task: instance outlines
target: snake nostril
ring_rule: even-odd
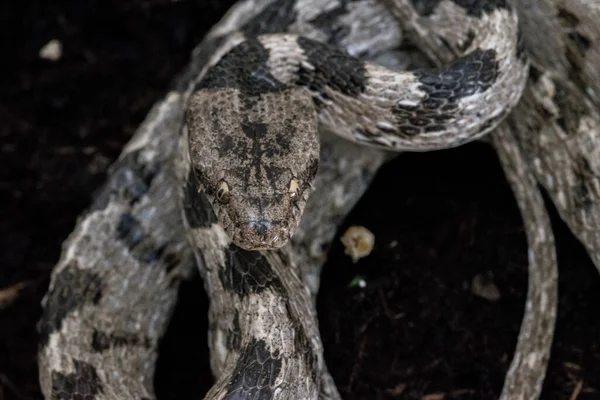
[[[269,231],[271,227],[271,221],[266,219],[261,220],[257,221],[253,221],[252,220],[251,225],[254,231],[260,236],[264,238],[267,234]]]

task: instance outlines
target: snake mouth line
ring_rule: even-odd
[[[284,245],[291,236],[288,222],[283,220],[271,220],[266,217],[261,219],[254,219],[241,222],[235,226],[235,231],[233,240],[236,245],[249,250],[263,250],[276,249]]]

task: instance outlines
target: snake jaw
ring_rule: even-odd
[[[267,219],[256,221],[249,221],[243,224],[237,229],[237,233],[232,240],[238,246],[248,250],[269,250],[276,249],[284,245],[292,234],[288,228],[288,224],[283,222],[274,222]]]
[[[302,213],[297,211],[298,201],[293,201],[285,194],[281,193],[271,197],[252,197],[238,193],[231,196],[230,202],[226,205],[221,205],[213,202],[213,207],[221,208],[219,215],[220,221],[227,222],[225,230],[233,243],[246,250],[270,250],[277,249],[285,245],[295,232],[300,220]],[[302,204],[302,212],[305,205]]]

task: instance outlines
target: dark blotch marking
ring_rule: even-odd
[[[298,73],[298,79],[296,84],[307,87],[312,91],[324,93],[324,88],[329,87],[348,96],[356,96],[364,91],[367,83],[366,72],[362,61],[336,49],[310,39],[299,37],[296,42],[302,49],[308,61],[315,69],[308,69],[300,66]]]
[[[94,329],[92,336],[92,348],[97,352],[102,352],[114,347],[131,346],[141,346],[148,350],[151,346],[151,340],[147,337],[140,337],[134,334],[128,334],[120,335],[105,333]]]
[[[580,208],[588,209],[595,204],[596,195],[592,193],[592,187],[596,185],[600,188],[600,177],[595,175],[588,160],[581,156],[576,162],[577,170],[576,168],[575,173],[578,183],[571,188],[575,199],[575,205]]]
[[[217,64],[208,70],[204,78],[196,85],[195,90],[215,88],[231,88],[239,90],[248,97],[257,96],[264,93],[268,93],[279,92],[290,87],[278,81],[270,72],[267,63],[269,59],[269,52],[256,38],[248,39],[232,49],[225,55],[221,58]]]
[[[558,19],[561,25],[568,31],[567,36],[567,45],[565,51],[565,55],[571,66],[571,70],[569,72],[569,76],[579,87],[585,87],[585,83],[581,82],[581,78],[579,75],[586,56],[586,52],[590,49],[591,45],[590,39],[576,30],[580,22],[579,17],[567,10],[559,7],[557,14]]]
[[[274,2],[267,6],[264,10],[245,25],[241,30],[247,37],[257,36],[263,34],[287,32],[290,26],[297,21],[297,14],[294,8],[297,0],[280,0]]]
[[[226,156],[226,155],[236,151],[236,142],[233,137],[232,135],[221,135],[221,140],[219,148],[216,150],[218,151],[220,156]],[[215,131],[218,131],[218,127],[214,127]],[[216,118],[213,123],[216,124]]]
[[[326,44],[336,47],[341,47],[341,41],[347,37],[350,32],[348,25],[339,23],[341,18],[348,13],[348,5],[356,1],[357,0],[347,0],[341,1],[338,6],[316,16],[310,23],[315,27],[327,35]]]
[[[242,126],[243,133],[249,138],[253,140],[256,140],[267,135],[267,126],[262,123],[250,122],[246,121]]]
[[[260,293],[269,288],[274,288],[280,291],[280,285],[273,272],[270,265],[262,255],[257,251],[249,251],[238,247],[232,244],[225,251],[226,257],[224,270],[219,271],[219,277],[223,285],[226,289],[234,291],[238,295],[242,297],[246,296],[252,293]]]
[[[574,47],[578,51],[580,56],[583,57],[585,52],[590,49],[591,45],[591,41],[585,36],[577,32],[570,32],[567,36]]]
[[[131,250],[134,248],[144,239],[145,235],[142,225],[139,222],[133,215],[129,214],[123,214],[120,219],[117,229],[118,238],[125,243],[127,247]]]
[[[272,355],[268,350],[265,341],[254,339],[242,351],[242,356],[235,369],[232,376],[225,399],[232,400],[272,400],[276,377],[281,372],[282,362],[276,355]]]
[[[589,112],[587,109],[582,103],[578,101],[578,95],[570,91],[558,83],[555,88],[555,92],[552,99],[560,111],[560,116],[556,117],[555,115],[546,112],[545,118],[555,118],[555,121],[567,135],[573,135],[578,131],[581,118],[585,117]]]
[[[587,53],[591,46],[591,42],[589,38],[574,30],[568,33],[566,37],[567,39],[565,49],[565,56],[570,64],[569,75],[569,79],[585,92],[587,85],[583,80],[581,75]]]
[[[247,154],[252,156],[248,160],[252,162],[253,166],[247,170],[248,175],[252,170],[254,173],[254,181],[261,181],[263,169],[263,155],[268,157],[267,150],[271,156],[275,153],[273,146],[263,139],[267,134],[267,124],[248,121],[244,121],[242,124],[242,131],[250,140],[252,147]],[[246,180],[250,181],[249,174]],[[265,150],[262,149],[266,146]]]
[[[456,51],[454,51],[454,47],[447,39],[447,38],[441,35],[437,35],[438,39],[445,48],[445,51],[451,54],[452,54]]]
[[[79,360],[73,360],[75,373],[65,374],[54,371],[51,376],[52,384],[51,400],[73,400],[77,399],[86,400],[91,400],[96,399],[96,396],[103,393],[102,383],[98,375],[94,366]]]
[[[476,36],[474,31],[470,29],[469,29],[467,33],[467,37],[464,42],[459,46],[459,50],[462,52],[466,51],[472,44]]]
[[[160,170],[160,165],[157,163],[148,163],[140,158],[140,151],[138,150],[127,154],[121,159],[116,162],[111,168],[112,172],[107,182],[99,191],[95,197],[96,199],[91,206],[90,211],[101,210],[105,208],[112,197],[117,196],[126,199],[127,203],[131,205],[135,204],[139,199],[147,193],[153,180]]]
[[[529,69],[529,77],[532,81],[532,83],[537,83],[542,74],[542,72],[533,65],[531,65]]]
[[[305,132],[297,132],[297,127],[290,118],[296,118],[286,115],[284,122],[286,129],[276,132],[275,140],[265,140],[269,126],[264,123],[245,119],[241,122],[242,132],[249,140],[235,140],[229,135],[222,135],[219,155],[226,158],[232,152],[238,155],[242,167],[232,167],[233,174],[242,177],[242,181],[249,184],[253,181],[263,181],[264,173],[272,187],[276,186],[283,170],[272,165],[265,169],[264,160],[280,157],[286,158],[291,152],[291,138]],[[253,99],[253,97],[243,99],[245,103]],[[225,148],[230,148],[231,152],[226,152]],[[241,191],[246,191],[247,187],[243,187]],[[265,200],[258,198],[259,203]],[[200,181],[204,180],[198,175]],[[208,193],[210,188],[206,188]]]
[[[146,233],[142,225],[132,214],[126,213],[121,216],[117,228],[117,238],[125,244],[134,258],[145,264],[153,264],[159,261],[167,248],[167,244],[157,244],[153,237]]]
[[[193,62],[199,65],[204,66],[207,61],[213,56],[218,49],[222,47],[225,42],[230,38],[227,34],[222,36],[216,36],[207,40],[203,40],[202,46],[199,46],[198,53],[193,55]],[[174,90],[183,93],[189,90],[189,84],[197,78],[198,70],[200,69],[193,68],[189,68],[185,74],[179,79],[175,79],[173,83],[172,90]],[[178,133],[183,132],[180,129]]]
[[[571,133],[570,132],[567,127],[566,120],[564,117],[560,117],[556,119],[556,121],[557,123],[564,132],[569,133]]]
[[[238,311],[236,309],[233,321],[233,326],[228,333],[227,341],[226,344],[229,350],[238,350],[241,345],[241,329],[239,320],[240,316]]]
[[[495,51],[477,49],[467,55],[452,62],[440,69],[436,70],[421,70],[414,72],[421,84],[419,88],[428,94],[428,98],[423,104],[424,106],[430,104],[435,108],[439,107],[438,100],[445,100],[449,102],[456,102],[458,99],[472,95],[478,92],[483,92],[489,89],[495,81],[498,75],[499,69]]]
[[[71,263],[54,276],[54,283],[47,296],[47,302],[43,309],[43,314],[38,326],[38,330],[40,337],[40,345],[43,347],[47,344],[49,337],[53,332],[60,330],[64,319],[75,310],[83,307],[87,304],[97,304],[102,297],[103,288],[100,276],[91,272],[79,268],[75,263]]]
[[[590,208],[594,203],[591,194],[585,182],[581,181],[572,187],[572,189],[576,207],[581,208],[585,208],[583,209]]]
[[[217,218],[210,203],[203,192],[199,191],[199,184],[194,172],[190,169],[186,183],[185,194],[183,202],[183,207],[186,218],[191,228],[206,228],[217,222]]]
[[[456,4],[464,9],[469,16],[481,17],[483,13],[488,14],[498,9],[506,9],[511,10],[507,0],[451,0]],[[434,13],[434,12],[441,0],[409,0],[417,12],[422,16],[428,16]]]
[[[261,13],[246,24],[241,30],[247,37],[251,37],[263,34],[289,32],[289,28],[297,21],[298,16],[295,7],[297,0],[279,0],[267,6]],[[331,45],[338,47],[339,43],[349,34],[348,26],[339,23],[341,17],[348,13],[348,4],[355,2],[357,0],[342,0],[338,6],[316,16],[313,20],[309,21],[311,25],[323,32],[328,38],[326,42]]]
[[[419,135],[425,132],[435,132],[445,129],[444,124],[454,118],[458,105],[458,101],[462,98],[486,91],[491,87],[496,80],[499,72],[499,68],[495,51],[476,49],[464,57],[460,58],[440,69],[422,69],[414,72],[420,83],[419,89],[427,94],[420,104],[412,106],[397,105],[393,110],[400,132],[407,136]]]
[[[574,28],[579,25],[580,21],[580,19],[575,15],[569,11],[561,7],[558,7],[558,14],[557,12],[558,19],[560,23],[563,27],[572,28]]]
[[[166,272],[169,273],[177,266],[181,263],[182,259],[179,251],[172,251],[170,247],[167,246],[163,254],[162,260],[164,264]]]

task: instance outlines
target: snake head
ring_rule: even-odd
[[[211,203],[218,220],[234,244],[249,250],[281,248],[292,237],[300,222],[317,170],[320,146],[315,112],[311,97],[301,89],[293,88],[273,93],[265,93],[250,98],[236,90],[222,89],[207,89],[194,93],[188,105],[186,120],[187,124],[189,152],[192,170]]]

